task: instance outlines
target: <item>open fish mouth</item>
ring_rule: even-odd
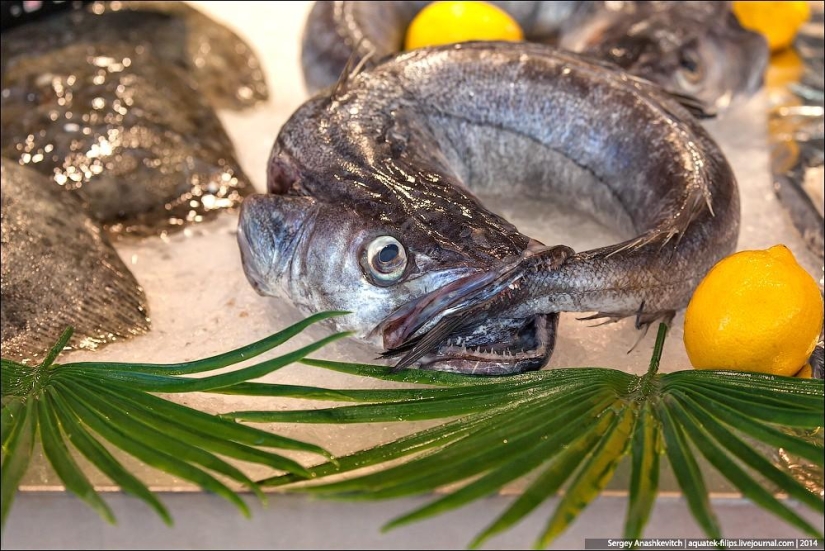
[[[399,308],[376,328],[382,335],[386,351],[382,356],[386,358],[401,356],[395,369],[402,369],[417,362],[422,369],[437,364],[439,370],[485,375],[504,375],[539,369],[547,363],[554,349],[559,313],[532,312],[524,317],[512,317],[507,314],[531,292],[523,277],[541,265],[552,269],[563,263],[574,252],[565,246],[545,248],[539,251],[526,251],[522,257],[490,271],[474,273],[459,279]]]
[[[417,359],[420,368],[426,369],[437,364],[439,370],[466,374],[489,375],[503,375],[519,373],[541,369],[548,362],[554,348],[559,314],[537,314],[527,318],[492,318],[482,322],[470,329],[453,333],[434,349]],[[392,349],[387,354],[394,354]]]

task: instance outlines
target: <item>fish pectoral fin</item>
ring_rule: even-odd
[[[619,313],[597,312],[597,313],[585,317],[575,318],[579,321],[605,320],[589,326],[590,327],[597,327],[609,324],[615,323],[629,316],[631,314]]]
[[[663,310],[652,312],[648,312],[644,311],[645,302],[643,300],[635,314],[634,326],[641,331],[636,341],[627,353],[632,352],[638,345],[646,335],[648,330],[651,325],[658,321],[664,322],[669,327],[675,315],[675,310]],[[589,316],[578,318],[576,319],[580,321],[599,320],[605,320],[589,326],[591,327],[597,327],[618,322],[623,319],[634,316],[634,313],[622,312],[598,312]]]
[[[713,106],[710,106],[696,97],[690,95],[684,94],[670,90],[665,90],[665,93],[670,97],[677,102],[695,117],[698,119],[710,119],[715,118],[718,114]]]
[[[664,310],[653,312],[643,312],[644,300],[636,316],[635,327],[638,329],[645,329],[657,321],[664,323],[669,327],[675,315],[675,310]]]
[[[364,68],[374,56],[376,52],[374,47],[372,47],[364,53],[359,53],[364,49],[364,45],[369,43],[363,36],[356,44],[344,67],[338,79],[332,87],[332,91],[330,97],[335,97],[344,93],[350,79],[355,78]]]
[[[639,344],[647,334],[650,327],[655,322],[660,321],[670,327],[675,314],[675,310],[665,310],[653,312],[643,312],[644,302],[643,300],[636,315],[635,327],[640,330],[639,336],[631,348],[627,352],[627,354],[631,353]]]
[[[386,351],[382,356],[385,357],[392,357],[404,352],[404,355],[393,368],[391,372],[395,373],[404,369],[412,365],[435,348],[452,333],[467,323],[461,315],[450,315],[443,318],[430,330],[419,337],[415,337],[397,348]]]

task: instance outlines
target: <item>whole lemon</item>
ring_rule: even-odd
[[[503,10],[487,2],[473,1],[443,1],[429,4],[414,18],[407,31],[405,45],[407,50],[429,46],[476,40],[495,40],[518,41],[523,40],[523,33],[517,22]]]
[[[810,18],[810,8],[807,1],[733,1],[733,11],[740,23],[744,28],[758,32],[764,35],[772,52],[778,51],[791,45],[800,26]]]
[[[764,250],[741,251],[719,261],[708,273],[695,290],[685,313],[684,341],[691,364],[698,369],[731,369],[762,372],[791,377],[805,365],[815,346],[823,324],[823,301],[817,285],[812,276],[799,265],[790,250],[782,244]]]

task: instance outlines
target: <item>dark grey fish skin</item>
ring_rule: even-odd
[[[287,296],[304,311],[339,309],[354,312],[335,323],[383,346],[390,355],[404,354],[399,366],[417,362],[421,367],[475,374],[502,374],[540,368],[550,359],[559,311],[597,311],[611,320],[634,315],[640,325],[664,317],[685,306],[694,287],[715,262],[735,249],[739,222],[738,192],[734,176],[722,153],[695,119],[655,86],[576,55],[539,44],[473,43],[408,52],[351,76],[304,104],[282,128],[269,159],[269,195],[249,197],[240,211],[239,240],[246,276],[261,294]],[[469,190],[520,194],[569,204],[637,237],[608,247],[577,253],[564,246],[544,247],[486,208]]]
[[[35,169],[69,191],[78,194],[88,205],[91,215],[112,230],[143,235],[178,229],[188,222],[198,221],[239,203],[251,187],[234,156],[234,149],[216,114],[183,70],[154,56],[147,48],[119,41],[99,42],[83,40],[15,58],[7,64],[2,79],[0,154]],[[23,32],[30,27],[33,34],[41,22],[16,29],[2,37],[4,52],[7,44],[21,49],[30,41]],[[114,20],[124,18],[149,25],[163,14],[136,13],[111,13]]]
[[[74,348],[93,348],[101,344],[141,334],[149,329],[145,294],[118,256],[98,224],[84,213],[77,197],[64,193],[35,171],[3,158],[0,178],[2,242],[2,282],[0,286],[0,335],[3,359],[37,363],[69,324],[76,329],[69,345]]]
[[[825,378],[825,350],[824,352],[825,344],[821,337],[809,359],[809,362],[812,368],[812,377],[820,380]]]
[[[493,1],[517,20],[529,41],[552,44],[617,64],[632,74],[655,82],[671,92],[697,99],[708,113],[726,108],[734,97],[750,95],[760,88],[769,55],[767,43],[761,35],[743,29],[731,12],[727,2],[533,2]],[[402,49],[406,30],[417,13],[430,2],[420,1],[374,2],[358,1],[315,2],[304,32],[302,58],[307,88],[313,93],[334,83],[350,59],[373,63]]]
[[[190,74],[197,89],[216,108],[241,109],[250,107],[268,98],[268,89],[258,60],[251,48],[232,31],[185,3],[160,1],[100,2],[48,17],[3,33],[2,72],[18,60],[55,51],[74,44],[93,44],[123,42],[148,52],[164,62],[175,65]]]
[[[185,61],[187,69],[193,76],[199,88],[215,108],[244,109],[267,100],[269,95],[265,77],[257,57],[251,47],[231,30],[184,2],[143,0],[138,1],[97,2],[90,9],[95,13],[128,10],[143,12],[157,12],[171,15],[185,22],[185,32],[182,36],[185,40]],[[176,56],[177,45],[170,54]]]

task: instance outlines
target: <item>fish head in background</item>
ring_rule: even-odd
[[[357,337],[389,351],[408,341],[412,335],[426,332],[466,296],[489,283],[506,257],[516,257],[533,242],[501,218],[473,205],[473,217],[441,216],[431,214],[441,209],[466,208],[465,200],[477,201],[468,191],[456,190],[457,196],[430,194],[428,207],[406,212],[395,204],[358,199],[358,192],[372,188],[376,174],[360,173],[351,176],[363,180],[363,187],[347,184],[340,201],[330,200],[335,194],[334,180],[340,179],[340,168],[319,177],[318,173],[291,158],[277,146],[270,161],[269,189],[283,194],[253,195],[245,200],[240,213],[238,237],[244,271],[250,283],[261,295],[287,298],[305,313],[334,310],[351,312],[331,320],[338,330],[354,331]],[[480,312],[470,325],[456,330],[417,362],[423,369],[438,363],[438,370],[489,375],[516,373],[538,369],[546,364],[553,350],[559,314],[533,314],[520,319]],[[305,192],[307,187],[325,187],[322,199]],[[287,193],[283,193],[290,182],[303,179]],[[331,162],[326,166],[341,167],[345,163]]]
[[[725,109],[734,99],[750,97],[761,87],[769,56],[767,42],[761,34],[744,29],[733,14],[727,2],[606,2],[607,8],[584,25],[574,28],[561,39],[561,46],[613,62],[632,74],[654,82],[672,92],[698,99],[710,111]],[[615,11],[608,8],[613,4],[631,4]]]

